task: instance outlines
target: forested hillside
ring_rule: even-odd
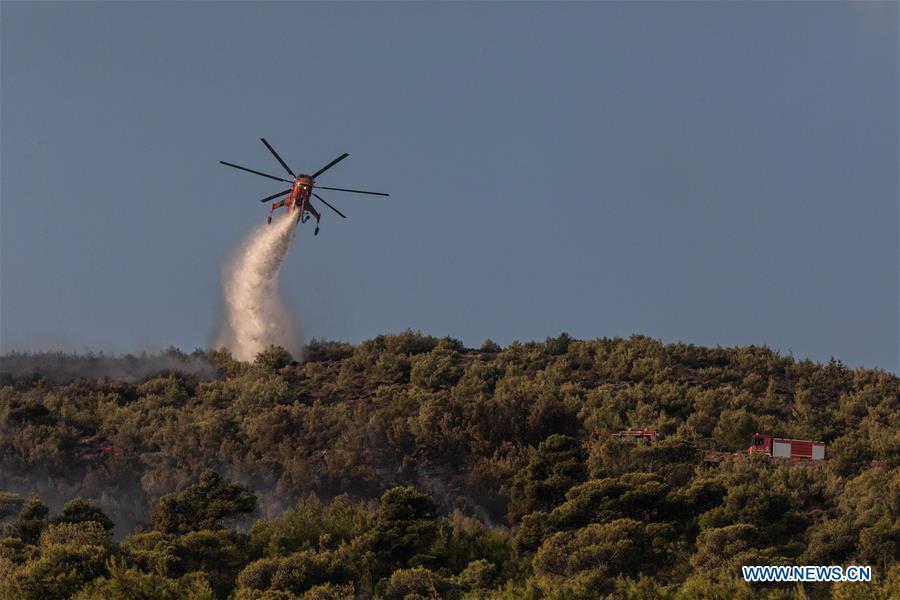
[[[418,598],[898,598],[900,572],[900,378],[881,371],[794,360],[761,347],[705,348],[639,337],[578,341],[564,334],[542,342],[466,349],[457,341],[405,332],[358,344],[312,342],[303,363],[274,347],[250,363],[235,362],[226,351],[166,352],[163,372],[148,373],[138,359],[119,361],[113,378],[103,376],[97,357],[6,356],[0,365],[0,598],[237,598],[241,599]],[[748,585],[739,580],[741,564],[872,565],[874,583]],[[809,463],[746,455],[752,434],[756,432],[827,442],[826,460]],[[603,434],[588,448],[591,431],[654,428],[659,439],[650,446]]]

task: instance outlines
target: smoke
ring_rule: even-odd
[[[211,380],[217,376],[216,370],[203,355],[196,353],[189,355],[171,348],[163,352],[151,354],[146,353],[117,356],[91,353],[85,354],[68,354],[63,352],[11,353],[0,356],[0,382],[4,381],[4,376],[39,376],[55,383],[66,383],[78,378],[97,379],[104,377],[132,382],[142,381],[166,371],[175,371],[191,375],[199,379]]]
[[[214,341],[214,347],[227,347],[236,359],[247,361],[255,359],[256,355],[271,345],[281,346],[299,359],[302,352],[303,344],[302,336],[290,310],[286,307],[279,291],[278,276],[280,268],[290,248],[296,223],[296,212],[291,211],[267,225],[263,224],[251,232],[224,266],[222,272],[222,282],[224,306],[224,317]]]

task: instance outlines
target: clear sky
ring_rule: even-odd
[[[307,336],[352,341],[409,328],[478,345],[487,337],[503,344],[567,333],[584,338],[641,335],[707,345],[765,344],[795,356],[898,370],[898,2],[506,3],[22,3],[0,2],[2,24],[0,266],[0,343],[4,350],[50,348],[131,351],[175,345],[188,350],[208,344],[218,316],[220,264],[239,239],[266,217],[259,198],[283,189],[281,184],[217,165],[220,158],[278,174],[280,168],[257,139],[265,135],[295,169],[312,171],[345,150],[352,156],[320,179],[321,184],[390,191],[391,198],[322,193],[350,219],[325,211],[320,236],[301,228],[282,277]]]

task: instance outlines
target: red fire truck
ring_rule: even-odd
[[[632,438],[637,442],[643,445],[649,446],[656,441],[656,434],[654,430],[644,429],[638,430],[608,430],[604,432],[593,431],[590,436],[588,445],[591,447],[598,441],[601,435],[605,435],[613,437],[628,437]]]
[[[803,460],[823,460],[825,456],[825,443],[820,441],[775,438],[771,436],[755,433],[748,451],[751,454],[761,453],[767,456]]]

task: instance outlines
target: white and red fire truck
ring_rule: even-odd
[[[747,451],[751,454],[763,454],[774,457],[804,460],[823,460],[825,456],[825,443],[820,441],[802,440],[777,438],[767,435],[756,433],[752,439],[751,445]]]

